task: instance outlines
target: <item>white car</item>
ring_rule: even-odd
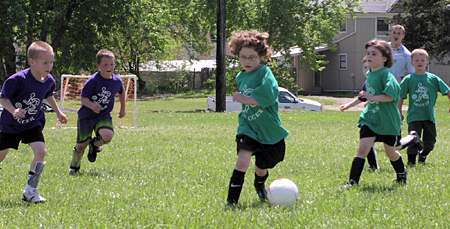
[[[322,111],[322,106],[319,102],[307,99],[298,98],[293,94],[285,88],[279,87],[278,103],[279,110],[284,111],[288,111],[296,109],[300,109],[312,111]],[[232,96],[226,96],[226,112],[240,112],[242,108],[242,104],[237,102],[233,101]],[[216,111],[216,102],[215,104],[216,98],[213,96],[209,96],[207,99],[207,110],[212,111]]]

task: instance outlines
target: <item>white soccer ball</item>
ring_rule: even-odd
[[[287,206],[291,205],[295,203],[298,197],[298,189],[295,183],[292,181],[286,178],[280,178],[282,179],[277,179],[273,181],[270,185],[267,190],[267,196],[268,200],[272,205]]]

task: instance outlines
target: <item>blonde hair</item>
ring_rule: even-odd
[[[34,41],[29,47],[27,51],[27,57],[33,59],[35,59],[39,57],[39,54],[47,52],[53,54],[53,48],[47,43],[43,41]]]
[[[406,31],[404,27],[404,26],[397,24],[395,26],[394,24],[391,28],[392,32],[393,31],[397,29],[400,29],[403,33],[404,35],[406,32]]]
[[[97,64],[100,64],[101,60],[105,57],[115,59],[114,53],[111,51],[107,49],[102,49],[97,52],[96,57]]]
[[[420,49],[414,49],[411,54],[411,58],[412,60],[414,56],[418,55],[422,55],[426,56],[427,59],[429,59],[429,55],[427,51],[424,49],[418,48]]]

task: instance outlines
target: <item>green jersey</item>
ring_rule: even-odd
[[[384,67],[378,70],[368,72],[366,84],[366,90],[369,95],[387,95],[394,99],[390,102],[381,102],[369,101],[360,115],[359,122],[359,126],[366,125],[374,132],[379,135],[393,135],[397,136],[400,135],[401,123],[400,115],[397,104],[398,104],[400,96],[400,86],[392,73],[390,73],[388,68]]]
[[[443,95],[447,95],[450,91],[449,86],[441,79],[437,76],[428,72],[424,72],[426,73],[421,75],[413,74],[408,75],[401,81],[401,98],[406,99],[409,93],[409,100],[407,118],[407,122],[410,123],[414,121],[423,121],[427,120],[431,121],[435,124],[435,113],[434,108],[436,101],[438,92],[442,93]]]
[[[288,131],[282,127],[278,112],[278,84],[270,68],[265,65],[262,65],[255,70],[251,72],[242,71],[236,75],[236,82],[240,93],[246,96],[249,96],[256,100],[259,105],[255,106],[242,104],[242,110],[239,115],[239,123],[237,131],[237,134],[243,134],[248,136],[263,144],[274,144],[287,137]]]

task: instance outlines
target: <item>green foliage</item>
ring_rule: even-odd
[[[442,58],[446,56],[450,53],[450,28],[449,24],[450,18],[450,8],[446,6],[450,4],[449,0],[438,0],[434,1],[424,0],[404,0],[399,3],[399,7],[402,11],[402,13],[395,16],[395,21],[405,26],[406,28],[406,34],[404,42],[407,47],[411,49],[420,48],[425,48],[429,53],[431,55],[438,58]]]
[[[409,180],[407,186],[397,186],[392,181],[395,175],[389,160],[384,154],[382,144],[377,143],[381,170],[375,174],[364,169],[359,187],[345,191],[338,189],[348,177],[348,172],[358,144],[357,112],[281,112],[282,123],[290,132],[287,142],[287,151],[284,161],[271,170],[267,184],[280,177],[286,177],[294,181],[299,187],[300,195],[298,202],[290,208],[274,207],[259,202],[253,187],[254,159],[246,175],[239,206],[236,210],[225,209],[228,182],[237,158],[234,138],[236,133],[237,113],[217,113],[195,112],[206,107],[206,99],[183,99],[171,98],[148,101],[139,101],[139,128],[116,128],[112,142],[104,147],[95,163],[89,163],[84,156],[81,166],[80,175],[76,177],[69,176],[67,171],[76,134],[75,128],[51,129],[55,122],[55,114],[47,113],[48,122],[44,131],[48,148],[46,164],[39,187],[40,192],[48,199],[47,203],[38,205],[27,205],[21,201],[21,191],[27,180],[27,173],[32,156],[29,146],[22,144],[19,151],[11,151],[1,165],[0,228],[173,228],[404,228],[448,228],[450,174],[448,173],[450,137],[447,133],[450,128],[450,117],[448,113],[448,98],[440,97],[437,103],[438,141],[426,164],[409,169]],[[75,113],[69,113],[69,127],[76,127]],[[120,122],[114,115],[114,124]]]

